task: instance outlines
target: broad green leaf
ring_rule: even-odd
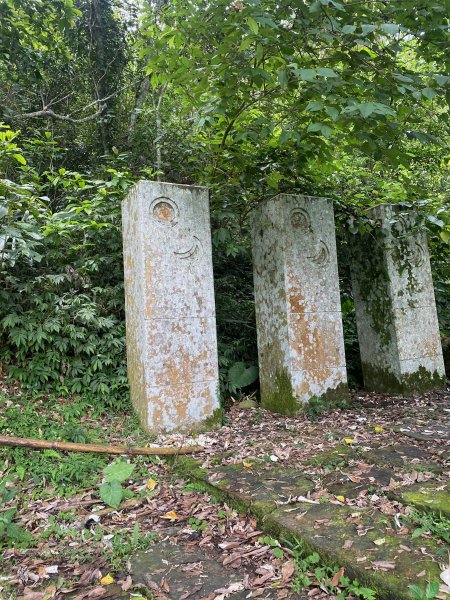
[[[288,87],[288,77],[285,69],[282,69],[278,74],[278,79],[282,88],[285,89]]]
[[[315,81],[316,76],[317,74],[316,70],[312,69],[296,69],[294,72],[304,81]]]
[[[446,243],[450,243],[450,230],[445,230],[441,231],[439,235],[440,235],[441,239]]]
[[[257,367],[253,365],[247,368],[245,364],[241,362],[237,362],[229,369],[228,374],[228,379],[232,386],[237,389],[246,387],[256,381],[258,377],[258,371]]]
[[[25,165],[26,165],[27,161],[26,161],[25,157],[20,154],[13,154],[13,156],[20,164]]]
[[[339,77],[338,75],[333,69],[329,68],[318,68],[317,70],[317,74],[324,77],[330,78],[334,78]]]
[[[314,112],[322,110],[323,106],[323,103],[319,101],[310,101],[307,105],[305,109],[305,110],[310,112]]]
[[[258,34],[259,30],[259,28],[258,24],[254,18],[252,17],[248,17],[247,19],[247,23],[250,29],[255,35]]]
[[[352,25],[346,25],[342,27],[342,33],[347,34],[353,34],[356,30],[356,26]]]
[[[339,114],[339,110],[337,108],[330,106],[326,106],[325,109],[326,113],[334,120],[335,120],[338,118]]]
[[[118,508],[122,499],[123,495],[123,491],[120,482],[116,480],[111,481],[103,483],[100,488],[99,493],[102,500],[109,506],[113,508]]]
[[[435,74],[434,77],[439,86],[444,86],[450,81],[450,77],[445,75],[437,74]]]
[[[316,132],[321,131],[322,127],[322,123],[314,122],[316,123],[312,123],[308,126],[307,131],[312,132]]]
[[[428,99],[433,99],[437,94],[437,93],[433,88],[427,87],[423,89],[422,90],[422,95]]]
[[[107,466],[103,471],[106,482],[111,482],[115,480],[121,482],[128,480],[135,468],[135,465],[128,463],[124,461],[117,461]]]
[[[399,32],[399,25],[394,23],[386,23],[380,25],[380,29],[386,33],[389,34],[395,34]]]
[[[377,26],[376,25],[364,24],[366,25],[362,25],[361,28],[363,36],[364,36],[376,30],[377,28]]]

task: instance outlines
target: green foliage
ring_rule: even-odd
[[[305,588],[312,584],[312,578],[316,579],[326,590],[335,594],[336,600],[344,600],[352,593],[354,597],[366,600],[376,600],[376,592],[369,588],[362,587],[357,580],[352,580],[342,575],[339,580],[339,589],[332,584],[333,577],[337,571],[329,567],[323,565],[320,555],[316,552],[310,553],[300,539],[293,541],[287,541],[286,545],[291,548],[296,568],[292,583],[294,591],[299,593]]]
[[[8,479],[3,479],[0,483],[0,548],[5,547],[28,547],[35,544],[34,536],[14,522],[17,510],[17,506],[6,507],[16,496],[18,490],[12,487]]]
[[[437,597],[437,595],[439,592],[439,582],[429,582],[424,590],[420,587],[416,585],[412,585],[408,586],[410,591],[411,597],[415,600],[432,600]]]
[[[233,394],[238,389],[244,388],[250,385],[256,381],[258,377],[258,370],[256,366],[252,365],[248,367],[243,362],[237,362],[232,365],[228,371],[228,387]]]
[[[114,508],[118,508],[123,498],[127,495],[126,491],[121,484],[130,477],[136,466],[122,460],[118,460],[108,466],[103,470],[104,482],[100,487],[99,494],[103,501],[109,506]]]
[[[86,397],[122,402],[127,393],[127,384],[124,347],[125,343],[124,311],[120,221],[120,201],[132,181],[128,173],[109,167],[105,179],[84,176],[62,168],[39,175],[31,169],[23,173],[23,187],[31,194],[18,206],[16,186],[3,179],[0,184],[13,199],[9,212],[23,230],[25,217],[31,219],[32,200],[38,196],[44,198],[51,194],[57,200],[62,192],[65,198],[62,212],[51,212],[49,208],[42,213],[32,215],[33,225],[39,232],[40,255],[36,256],[34,235],[30,244],[27,236],[11,237],[11,226],[8,220],[3,230],[7,240],[0,265],[0,273],[6,284],[0,291],[0,359],[9,365],[8,373],[24,386],[38,390],[54,390],[64,395],[83,392]]]
[[[428,532],[441,539],[448,544],[450,543],[450,519],[442,514],[439,515],[429,512],[424,513],[414,510],[409,514],[404,516],[403,518],[414,527],[412,534],[412,538],[416,538]]]
[[[305,405],[304,410],[310,421],[315,421],[321,414],[335,407],[344,408],[347,406],[347,403],[343,401],[335,401],[331,402],[325,398],[320,398],[313,396],[309,400]]]

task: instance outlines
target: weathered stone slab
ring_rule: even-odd
[[[300,538],[313,550],[319,552],[323,560],[337,567],[344,566],[346,576],[355,577],[368,586],[377,590],[377,597],[395,600],[409,599],[413,597],[407,586],[415,584],[425,588],[428,581],[439,582],[440,569],[438,562],[437,546],[433,542],[422,539],[418,540],[393,532],[386,527],[385,516],[373,510],[327,504],[300,506],[298,512],[288,508],[280,508],[266,518],[266,526],[279,534]]]
[[[435,512],[450,517],[450,484],[445,484],[429,481],[424,483],[414,484],[392,490],[389,495],[407,505],[412,506],[420,510]]]
[[[374,391],[408,394],[445,386],[445,372],[437,318],[427,241],[425,231],[417,223],[417,215],[413,212],[404,213],[396,206],[379,206],[372,209],[371,215],[378,225],[371,234],[350,236],[352,280],[356,311],[357,324],[365,387]]]
[[[145,181],[136,184],[123,203],[123,229],[128,373],[131,398],[142,424],[151,431],[194,431],[211,425],[219,411],[218,392],[218,366],[208,196],[206,188]]]
[[[446,559],[446,546],[439,541],[422,538],[414,539],[404,531],[397,532],[394,523],[386,522],[386,516],[372,507],[345,506],[329,503],[308,503],[307,493],[311,490],[311,482],[291,468],[262,469],[257,464],[253,470],[239,465],[231,465],[206,473],[198,470],[195,477],[225,493],[228,497],[246,507],[260,519],[264,531],[281,539],[301,540],[306,548],[319,553],[324,563],[338,568],[344,567],[346,576],[354,577],[376,591],[378,599],[409,600],[413,597],[408,585],[416,584],[424,589],[429,581],[439,582],[440,569],[439,562]]]
[[[305,497],[314,490],[314,483],[305,477],[297,470],[283,467],[275,468],[264,468],[259,465],[255,465],[251,467],[246,467],[242,464],[221,466],[208,474],[208,483],[227,493],[231,492],[234,499],[245,505],[251,505],[260,516],[276,509],[278,501],[287,502],[289,498],[300,497]]]
[[[392,427],[393,430],[404,435],[420,441],[427,441],[432,442],[437,440],[450,441],[450,423],[446,422],[429,422],[423,425],[420,425],[412,420],[411,422],[404,422]]]
[[[154,545],[144,552],[140,552],[131,559],[131,573],[134,584],[142,584],[154,592],[159,591],[169,600],[177,600],[188,597],[192,600],[198,600],[207,598],[217,590],[230,588],[234,583],[236,588],[242,587],[230,595],[233,599],[244,599],[247,595],[249,590],[244,590],[244,585],[239,586],[243,581],[244,573],[224,568],[222,563],[209,557],[199,548],[172,544],[168,540]]]
[[[282,194],[273,199],[262,203],[255,212],[253,228],[253,249],[255,296],[262,405],[269,410],[294,415],[312,396],[335,398],[347,393],[347,384],[336,254],[335,231],[332,202],[326,199]]]

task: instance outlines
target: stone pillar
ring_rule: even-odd
[[[369,216],[376,222],[375,230],[364,235],[349,235],[352,282],[355,302],[357,326],[365,387],[369,390],[403,394],[407,395],[445,385],[445,374],[425,229],[418,224],[416,212],[402,212],[398,207],[385,205],[373,208]]]
[[[218,366],[208,193],[205,188],[146,181],[141,181],[133,187],[123,204],[123,232],[128,375],[132,402],[144,427],[153,432],[168,431],[194,431],[211,428],[220,417],[218,394]]]
[[[336,251],[334,219],[332,201],[322,198],[282,194],[263,203],[257,208],[253,225],[253,250],[255,295],[262,406],[276,412],[295,415],[311,397],[335,399],[347,396],[347,384]]]

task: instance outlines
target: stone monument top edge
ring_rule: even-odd
[[[125,200],[136,190],[143,186],[152,185],[168,186],[172,188],[191,189],[202,191],[209,192],[209,188],[204,186],[181,184],[169,182],[157,181],[145,179],[141,179],[134,183],[132,187],[129,189],[127,194],[124,199]]]
[[[278,201],[284,199],[289,199],[296,198],[314,200],[325,200],[333,203],[333,199],[322,196],[313,196],[306,194],[300,194],[280,193],[276,195],[269,198],[264,199],[257,204],[260,205],[274,201]]]

